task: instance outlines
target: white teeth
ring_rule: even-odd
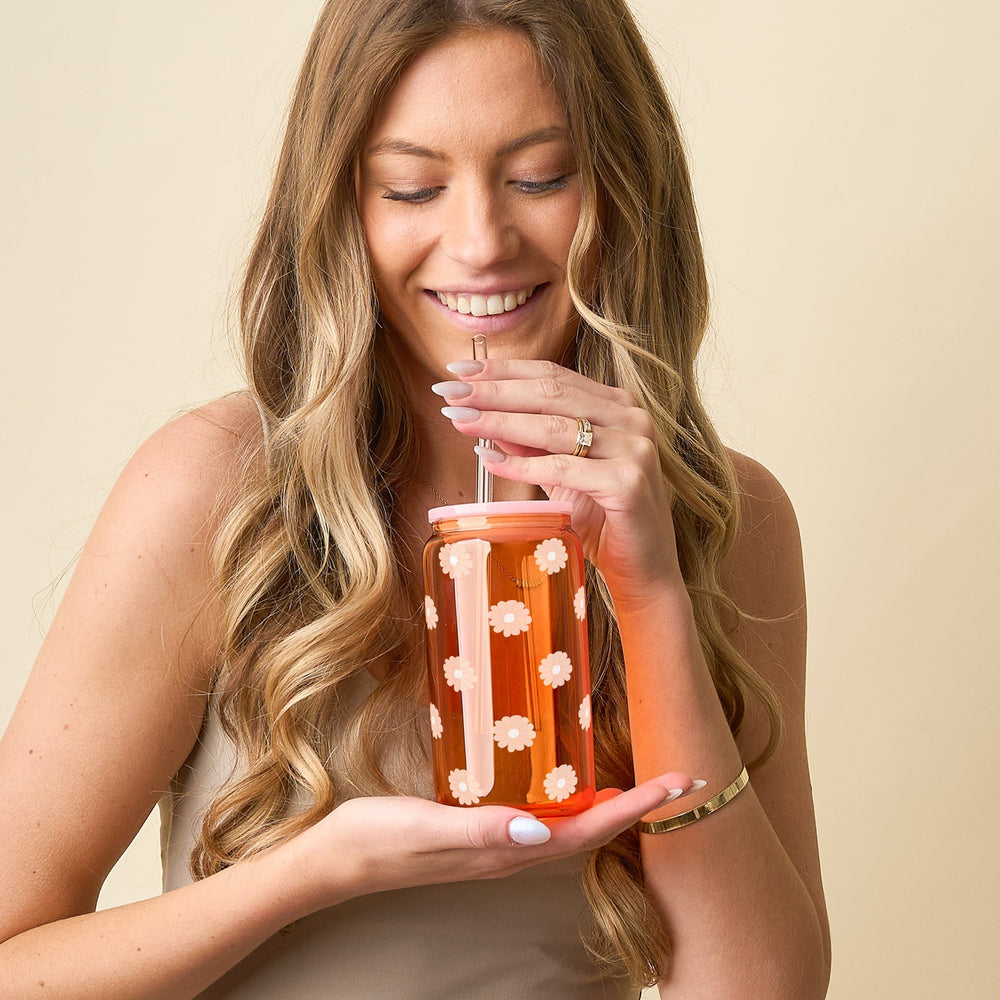
[[[448,292],[436,292],[439,301],[449,309],[466,315],[470,314],[477,317],[499,315],[505,312],[509,312],[524,304],[534,293],[538,286],[513,292],[495,293],[488,296],[476,294],[459,294]]]

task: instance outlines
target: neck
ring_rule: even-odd
[[[459,480],[450,472],[439,477],[426,476],[423,469],[419,469],[415,476],[415,482],[424,495],[424,499],[433,501],[435,505],[446,506],[476,502],[476,472],[474,464],[467,478]],[[541,488],[534,485],[509,481],[495,477],[493,501],[531,500],[544,499],[545,495]]]

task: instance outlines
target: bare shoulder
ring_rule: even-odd
[[[211,555],[217,529],[262,459],[262,434],[256,408],[247,394],[232,394],[189,411],[165,424],[144,442],[127,463],[98,518],[73,577],[108,576],[108,585],[127,586],[150,595],[165,584],[174,620],[192,625],[188,641],[211,642],[211,620],[205,613],[193,618],[193,610],[209,607],[213,581]],[[72,585],[66,599],[75,595]]]
[[[127,464],[116,489],[128,488],[140,479],[154,479],[158,488],[170,487],[164,499],[177,498],[179,493],[192,498],[202,489],[210,492],[224,482],[253,466],[261,451],[262,433],[256,407],[247,394],[233,394],[200,406],[170,421],[150,436],[140,447]]]
[[[722,566],[722,585],[743,611],[761,617],[782,617],[804,612],[805,599],[801,544],[797,518],[791,501],[777,478],[764,466],[746,455],[730,450],[739,488],[740,528],[736,540]]]
[[[806,596],[801,544],[797,519],[790,499],[777,478],[759,462],[731,450],[738,482],[740,511],[739,533],[720,569],[720,584],[744,615],[731,624],[730,641],[772,688],[779,705],[785,729],[785,748],[774,760],[775,765],[785,751],[804,754],[803,734],[805,702],[806,643]],[[738,739],[745,759],[755,759],[766,743],[769,728],[758,706],[753,703]]]
[[[129,459],[103,508],[84,552],[93,552],[95,544],[103,550],[155,544],[161,564],[166,566],[174,544],[208,544],[227,508],[229,499],[238,493],[242,481],[253,472],[260,459],[262,434],[256,408],[246,394],[235,394],[214,401],[180,415],[153,433]],[[182,560],[184,573],[192,570],[190,559]]]

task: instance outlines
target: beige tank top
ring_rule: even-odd
[[[203,1000],[473,1000],[634,1000],[640,994],[625,980],[605,977],[593,964],[581,943],[577,924],[585,905],[580,879],[580,858],[540,865],[504,879],[456,883],[371,894],[313,914],[265,943],[202,994]],[[160,804],[164,891],[191,883],[188,862],[203,812],[231,771],[236,757],[211,702],[198,742]],[[376,681],[366,674],[359,676],[353,698],[365,698]]]

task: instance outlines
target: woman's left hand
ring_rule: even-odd
[[[576,372],[548,361],[491,359],[481,362],[464,359],[448,367],[461,381],[439,383],[432,388],[449,404],[443,411],[460,433],[493,441],[495,450],[483,454],[487,470],[506,479],[540,485],[552,499],[573,502],[573,527],[580,536],[586,557],[599,568],[616,600],[642,599],[652,585],[682,584],[670,509],[670,493],[662,478],[651,418],[625,391],[597,383]],[[593,441],[586,455],[573,456],[579,429],[578,417],[586,417],[592,425]]]

